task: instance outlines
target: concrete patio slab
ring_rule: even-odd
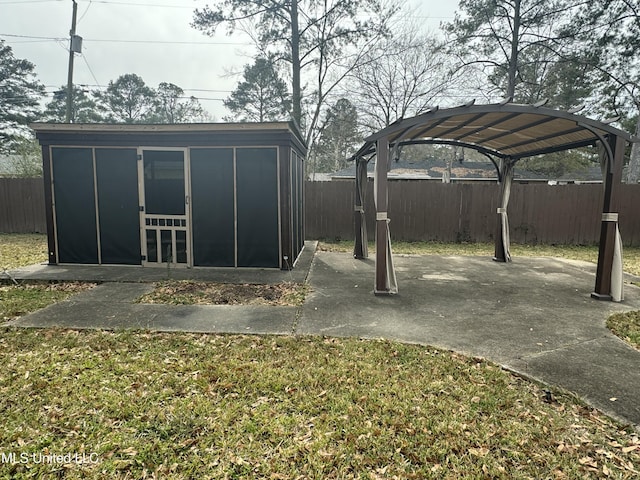
[[[227,283],[243,283],[264,284],[284,282],[303,283],[307,276],[317,245],[317,241],[307,241],[292,270],[245,268],[214,268],[210,267],[180,268],[151,267],[108,265],[57,265],[39,264],[11,270],[7,272],[0,272],[0,279],[33,280],[46,280],[100,282],[153,282],[171,279],[176,280],[196,280]]]

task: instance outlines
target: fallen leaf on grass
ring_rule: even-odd
[[[579,459],[579,463],[582,465],[594,468],[598,467],[597,461],[591,457],[583,457]]]
[[[489,449],[485,447],[480,447],[482,448],[469,448],[469,452],[470,454],[475,456],[482,457],[486,456],[489,452]]]
[[[132,447],[130,447],[123,450],[122,449],[122,453],[124,453],[128,455],[133,456],[137,455],[138,452]]]

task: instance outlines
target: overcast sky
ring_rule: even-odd
[[[160,82],[174,83],[184,89],[186,94],[198,97],[205,109],[219,121],[227,113],[221,103],[235,86],[239,78],[229,73],[241,71],[243,65],[251,61],[253,50],[248,39],[239,32],[227,37],[223,28],[215,37],[208,37],[190,26],[194,9],[214,2],[206,0],[77,0],[78,6],[77,34],[83,37],[83,53],[75,56],[74,83],[92,88],[105,85],[124,73],[137,73],[150,87],[157,87]],[[35,64],[36,74],[50,94],[66,83],[68,66],[68,37],[71,24],[72,0],[0,0],[0,37],[11,46],[16,57],[26,59]],[[430,0],[411,0],[415,7],[414,17],[426,31],[438,32],[440,22],[452,20],[458,1]]]

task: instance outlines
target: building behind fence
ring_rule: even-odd
[[[496,212],[499,195],[498,185],[465,183],[444,184],[431,181],[410,180],[389,182],[391,234],[393,239],[402,241],[481,242],[493,241],[496,229]],[[511,240],[517,243],[576,244],[596,244],[599,240],[603,185],[575,185],[513,184],[509,209]],[[353,239],[354,188],[353,181],[305,182],[306,235],[308,239]],[[46,232],[43,179],[0,178],[0,233],[21,233]],[[640,246],[640,185],[622,185],[619,223],[624,245]],[[369,238],[373,239],[375,212],[373,201],[373,186],[371,181],[368,186],[366,205]]]

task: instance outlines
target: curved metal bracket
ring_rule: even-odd
[[[402,144],[403,137],[412,130],[413,130],[414,126],[410,126],[403,130],[398,137],[394,140],[393,147],[390,153],[391,153],[391,158],[396,160],[397,161],[399,160],[398,153]]]
[[[502,155],[498,152],[490,149],[479,146],[475,144],[461,141],[451,140],[446,140],[430,138],[431,139],[411,140],[407,140],[402,142],[403,145],[435,144],[440,145],[450,145],[459,146],[477,151],[484,154],[494,155],[501,158],[507,158],[507,155]]]
[[[607,154],[608,161],[607,164],[607,173],[610,173],[612,170],[614,159],[614,155],[612,150],[604,135],[595,129],[586,124],[578,123],[579,126],[588,130],[595,135],[604,147]]]
[[[478,152],[486,156],[491,162],[494,166],[496,170],[498,178],[498,182],[502,184],[502,175],[499,166],[493,157],[488,154],[484,152]]]

